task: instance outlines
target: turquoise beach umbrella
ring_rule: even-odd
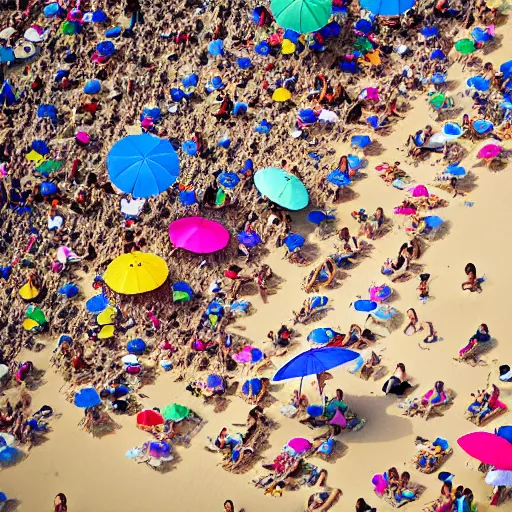
[[[303,34],[314,32],[319,30],[327,24],[332,13],[332,0],[272,0],[270,7],[278,25],[284,28]]]
[[[308,193],[306,188],[299,178],[279,168],[267,168],[257,171],[254,177],[254,182],[257,189],[265,196],[273,202],[281,206],[290,210],[299,210],[304,208],[308,205],[309,199]]]

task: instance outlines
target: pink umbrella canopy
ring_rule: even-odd
[[[480,149],[477,155],[478,158],[487,159],[495,158],[500,155],[503,149],[502,147],[495,144],[488,144],[486,145]]]
[[[416,214],[416,209],[409,207],[400,206],[394,208],[394,214],[408,216]]]
[[[475,432],[465,435],[458,439],[457,443],[467,454],[485,464],[493,465],[496,469],[507,470],[512,470],[512,444],[505,439],[493,434],[486,432]]]
[[[199,254],[213,253],[222,249],[228,245],[230,237],[229,232],[220,223],[199,217],[185,217],[172,222],[169,227],[169,234],[171,241],[175,247],[181,248]]]
[[[286,444],[297,453],[303,453],[311,449],[312,445],[310,441],[304,438],[293,438]]]
[[[418,185],[416,186],[411,188],[410,190],[413,197],[429,197],[429,193],[427,189],[424,185]]]

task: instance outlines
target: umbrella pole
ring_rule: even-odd
[[[299,399],[301,395],[302,386],[303,382],[303,378],[305,377],[301,377],[301,379],[299,389]]]

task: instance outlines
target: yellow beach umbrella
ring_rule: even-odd
[[[291,97],[292,96],[290,91],[284,88],[280,87],[275,90],[272,96],[272,99],[277,102],[284,102],[288,101]]]
[[[32,279],[28,279],[30,280],[20,288],[19,293],[20,296],[23,300],[30,301],[34,299],[39,295],[40,291],[32,282]]]
[[[148,292],[156,289],[162,285],[166,280],[169,272],[166,262],[161,258],[153,254],[138,252],[131,252],[133,253],[123,254],[112,261],[105,272],[103,277],[106,284],[114,291],[121,294],[132,295]]]
[[[41,162],[41,161],[45,160],[44,156],[43,156],[34,150],[31,150],[26,156],[26,160],[29,161],[33,161],[37,163]]]
[[[291,41],[288,39],[283,39],[283,40],[281,48],[282,54],[286,55],[294,53],[296,49],[296,45]]]
[[[28,331],[29,331],[39,326],[38,322],[37,322],[34,320],[29,318],[25,318],[23,322],[23,328]]]
[[[487,0],[486,4],[488,8],[492,9],[496,9],[501,7],[504,3],[504,1],[502,0]]]
[[[117,313],[117,311],[115,307],[110,305],[111,306],[106,307],[102,312],[98,314],[96,319],[98,324],[102,326],[106,325],[113,324]]]
[[[107,339],[113,337],[115,329],[114,325],[104,325],[98,334],[98,339]]]

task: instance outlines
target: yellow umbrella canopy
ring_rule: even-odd
[[[292,95],[290,91],[286,89],[281,87],[282,88],[277,88],[274,92],[272,96],[272,99],[277,102],[284,102],[290,100]]]
[[[128,295],[134,295],[151,291],[156,289],[162,285],[166,280],[169,272],[166,262],[161,258],[153,254],[138,252],[133,252],[121,255],[111,262],[104,274],[103,278],[106,284],[115,292]]]

